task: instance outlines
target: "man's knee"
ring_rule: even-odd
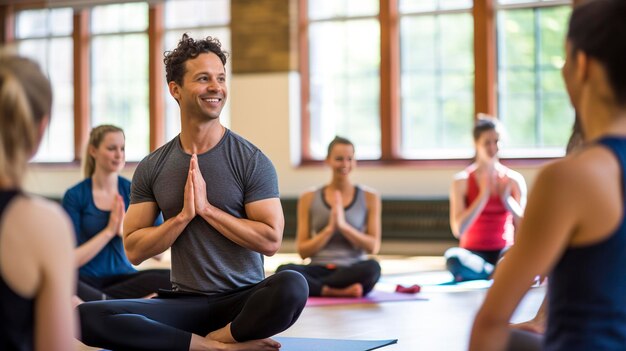
[[[308,297],[309,291],[308,283],[302,274],[292,270],[286,270],[284,271],[278,272],[274,275],[275,283],[278,287],[281,297],[280,302],[294,306],[302,305],[303,307]]]
[[[95,343],[99,340],[98,334],[103,330],[101,325],[104,317],[103,306],[101,301],[95,301],[93,302],[86,302],[77,306],[77,310],[80,323],[80,340],[88,345]]]

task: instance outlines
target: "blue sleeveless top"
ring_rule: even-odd
[[[93,197],[92,188],[92,178],[87,178],[68,190],[64,195],[62,202],[63,207],[71,219],[74,227],[77,247],[90,240],[108,225],[110,211],[103,211],[96,207]],[[122,238],[116,234],[97,255],[79,269],[79,276],[100,277],[107,277],[116,275],[131,274],[137,272],[129,261],[124,250]],[[123,197],[126,211],[129,207],[131,182],[125,178],[118,176],[118,193]]]
[[[8,350],[25,351],[34,349],[34,299],[24,298],[17,294],[9,287],[0,275],[0,322],[0,350]],[[8,205],[15,197],[19,195],[19,191],[0,191],[0,218]]]
[[[626,223],[623,217],[616,231],[603,241],[586,246],[567,249],[549,277],[548,300],[548,325],[545,338],[545,350],[626,350]],[[626,138],[607,137],[600,140],[598,144],[603,145],[612,151],[619,161],[622,175],[622,193],[625,212],[626,210],[626,176],[623,171],[626,161]]]

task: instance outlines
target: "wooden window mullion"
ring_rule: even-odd
[[[479,113],[484,113],[495,116],[497,112],[496,71],[496,39],[494,0],[474,0],[473,14],[474,24],[474,53],[475,75],[474,91],[475,111],[475,115]]]
[[[81,9],[75,11],[73,18],[73,47],[74,69],[74,161],[82,159],[82,151],[88,140],[90,121],[90,89],[89,60],[90,56],[89,51],[89,9]]]
[[[397,0],[380,0],[380,16],[379,16],[381,32],[380,89],[380,99],[381,153],[381,160],[391,160],[400,158],[400,134],[399,81],[400,83],[399,60],[400,51],[399,44],[399,38],[398,7]]]
[[[154,151],[164,143],[165,135],[163,88],[163,72],[162,55],[164,26],[163,21],[163,3],[155,3],[150,6],[149,11],[149,23],[148,27],[149,51],[148,57],[149,63],[149,121],[150,129],[149,133],[150,147],[150,151]]]
[[[309,49],[308,38],[308,28],[309,24],[308,17],[308,0],[299,0],[299,15],[298,19],[299,31],[299,65],[301,84],[301,102],[300,107],[301,123],[300,127],[301,133],[301,157],[302,161],[307,161],[312,160],[310,145],[310,138],[311,126],[309,105],[310,101]]]

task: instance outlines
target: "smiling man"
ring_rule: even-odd
[[[298,318],[306,302],[309,286],[298,272],[286,271],[264,278],[263,257],[272,255],[280,248],[284,223],[283,214],[279,198],[276,172],[271,162],[258,148],[220,123],[220,114],[228,97],[225,67],[227,56],[216,38],[195,40],[184,34],[175,50],[165,53],[166,76],[170,93],[180,106],[181,130],[179,135],[140,162],[133,177],[131,203],[124,221],[124,243],[127,256],[132,263],[137,264],[170,248],[172,253],[172,291],[162,292],[152,300],[127,300],[86,303],[79,306],[83,342],[92,346],[114,349],[158,350],[278,350],[281,344],[269,338],[290,327]],[[166,222],[158,226],[152,225],[160,210]]]

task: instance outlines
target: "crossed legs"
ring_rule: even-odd
[[[87,302],[78,306],[81,322],[82,341],[87,345],[118,350],[172,350],[211,349],[207,346],[228,343],[230,335],[232,342],[244,342],[268,338],[288,328],[296,321],[305,305],[308,294],[308,289],[305,279],[297,272],[282,272],[269,277],[257,284],[214,296],[192,295],[181,294],[175,297]]]

